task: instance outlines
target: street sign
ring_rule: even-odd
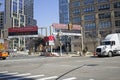
[[[49,45],[52,46],[54,45],[54,41],[48,41]]]

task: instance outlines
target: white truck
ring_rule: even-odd
[[[111,57],[115,55],[120,55],[120,33],[112,33],[114,34],[109,34],[104,38],[106,39],[102,40],[101,45],[96,48],[96,55],[99,57],[103,56],[107,56]]]

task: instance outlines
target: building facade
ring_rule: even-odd
[[[68,24],[69,22],[69,0],[59,0],[59,23],[64,24]]]
[[[4,23],[4,12],[1,11],[0,14],[0,29],[3,29]]]
[[[81,26],[79,25],[73,25],[72,29],[70,31],[68,28],[67,24],[62,24],[54,23],[53,25],[52,23],[53,30],[52,28],[53,32],[54,36],[55,34],[55,46],[62,46],[62,52],[73,52],[71,53],[76,52],[83,50],[82,49],[82,45],[83,47],[82,43],[82,39],[81,34],[82,36],[81,31]]]
[[[36,19],[35,21],[33,14],[34,16],[34,0],[23,0],[25,1],[24,4],[25,8],[24,6],[24,13],[26,17],[26,21],[25,25],[28,26],[35,26],[37,24]]]
[[[74,24],[78,24],[82,25],[82,26],[84,30],[84,42],[85,46],[87,46],[89,50],[95,51],[95,47],[99,44],[100,40],[106,36],[108,34],[112,33],[116,33],[120,32],[120,0],[70,0],[70,7],[69,11],[70,15],[70,21]]]
[[[33,10],[34,2],[34,0],[5,0],[5,8],[4,15],[5,13],[4,19],[5,17],[4,29],[7,29],[11,27],[21,27],[28,26],[32,26],[36,25],[36,20],[33,19],[34,15],[33,17],[34,14],[33,13],[34,8]]]

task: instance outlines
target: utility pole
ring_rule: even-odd
[[[83,38],[83,28],[81,26],[81,31],[82,37],[81,35],[82,45],[82,51],[84,49],[84,45]]]
[[[50,37],[52,34],[52,26],[50,26]],[[53,48],[51,44],[50,47],[51,50],[50,50],[52,54],[52,48]]]

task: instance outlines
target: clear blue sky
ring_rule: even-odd
[[[34,17],[37,21],[37,25],[40,27],[48,27],[53,23],[59,23],[59,0],[33,0],[35,1],[34,4]]]

